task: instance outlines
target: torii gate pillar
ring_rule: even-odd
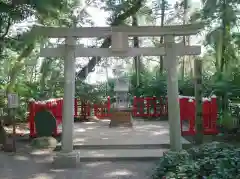
[[[62,148],[61,146],[62,151],[57,155],[54,157],[53,164],[55,168],[76,168],[77,165],[80,161],[79,153],[75,151],[73,151],[73,140],[74,118],[74,114],[75,84],[75,73],[76,69],[75,64],[75,59],[76,61],[75,55],[76,41],[75,37],[70,37],[65,38],[65,45],[64,66],[64,89],[63,106],[62,135]]]

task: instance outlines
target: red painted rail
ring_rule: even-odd
[[[134,97],[133,102],[132,111],[133,117],[164,117],[168,115],[167,101],[167,97]],[[63,99],[55,99],[42,102],[29,102],[29,112],[28,121],[29,119],[30,136],[32,137],[36,136],[36,132],[34,120],[34,117],[36,113],[44,108],[48,109],[55,117],[57,122],[57,126],[62,123],[62,115]],[[89,116],[93,115],[100,119],[104,119],[110,117],[110,109],[111,105],[109,96],[106,101],[102,103],[98,104],[91,104],[87,101],[81,101],[75,98],[74,113],[74,117],[86,118]],[[180,106],[180,113],[181,127],[182,135],[195,135],[195,101],[193,97],[184,96],[180,96],[179,100]],[[203,99],[203,120],[204,134],[209,135],[218,133],[216,124],[217,118],[217,105],[216,96],[208,99]],[[60,135],[57,127],[53,135]],[[188,123],[188,127],[186,127],[185,123]]]

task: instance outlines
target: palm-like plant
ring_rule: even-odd
[[[235,59],[234,49],[232,43],[232,37],[233,29],[236,25],[237,21],[237,8],[240,2],[236,0],[202,0],[203,8],[198,12],[193,15],[192,20],[196,21],[197,20],[201,20],[205,22],[208,29],[208,33],[206,37],[206,45],[208,45],[216,51],[216,67],[218,72],[222,72],[228,69],[228,67]]]

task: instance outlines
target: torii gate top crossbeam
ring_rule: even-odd
[[[123,32],[125,33],[129,36],[155,36],[172,35],[176,36],[193,35],[198,33],[204,26],[202,23],[197,23],[199,24],[178,25],[159,27],[161,26],[140,26],[136,27],[130,26],[125,26],[103,27],[81,27],[79,28],[51,27],[35,26],[32,31],[36,34],[48,37],[56,38],[71,37],[87,38],[90,37],[101,37],[108,36],[112,35],[113,32]]]

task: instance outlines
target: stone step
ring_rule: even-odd
[[[74,150],[83,150],[81,149],[88,150],[107,150],[130,149],[168,149],[170,148],[170,144],[117,144],[101,145],[95,144],[97,145],[78,145],[76,144],[73,146]],[[60,151],[61,149],[61,145],[58,145],[55,150],[56,151]],[[183,148],[189,148],[187,147],[192,145],[190,144],[183,144]]]
[[[140,149],[123,149],[119,150],[115,149],[116,150],[80,150],[80,161],[82,162],[86,162],[105,161],[158,161],[159,159],[163,154],[163,153],[168,151],[168,149],[144,149],[146,150]]]
[[[75,145],[73,146],[74,150],[80,150],[84,149],[85,150],[106,150],[129,149],[154,149],[165,148],[169,148],[169,145],[167,144],[135,144],[130,145],[122,144],[124,145],[118,144],[113,144],[115,145],[109,144],[111,145]],[[60,151],[61,149],[61,145],[58,145],[55,150],[56,151]]]
[[[74,153],[78,154],[78,159],[80,156],[80,162],[88,162],[109,161],[158,161],[161,156],[163,156],[164,152],[168,152],[168,149],[124,149],[104,150],[88,150],[84,149],[82,150],[74,150]],[[54,156],[58,154],[58,152],[53,152],[50,150],[45,149],[47,150],[35,150],[29,153],[35,158],[35,159],[52,161],[53,157]]]

